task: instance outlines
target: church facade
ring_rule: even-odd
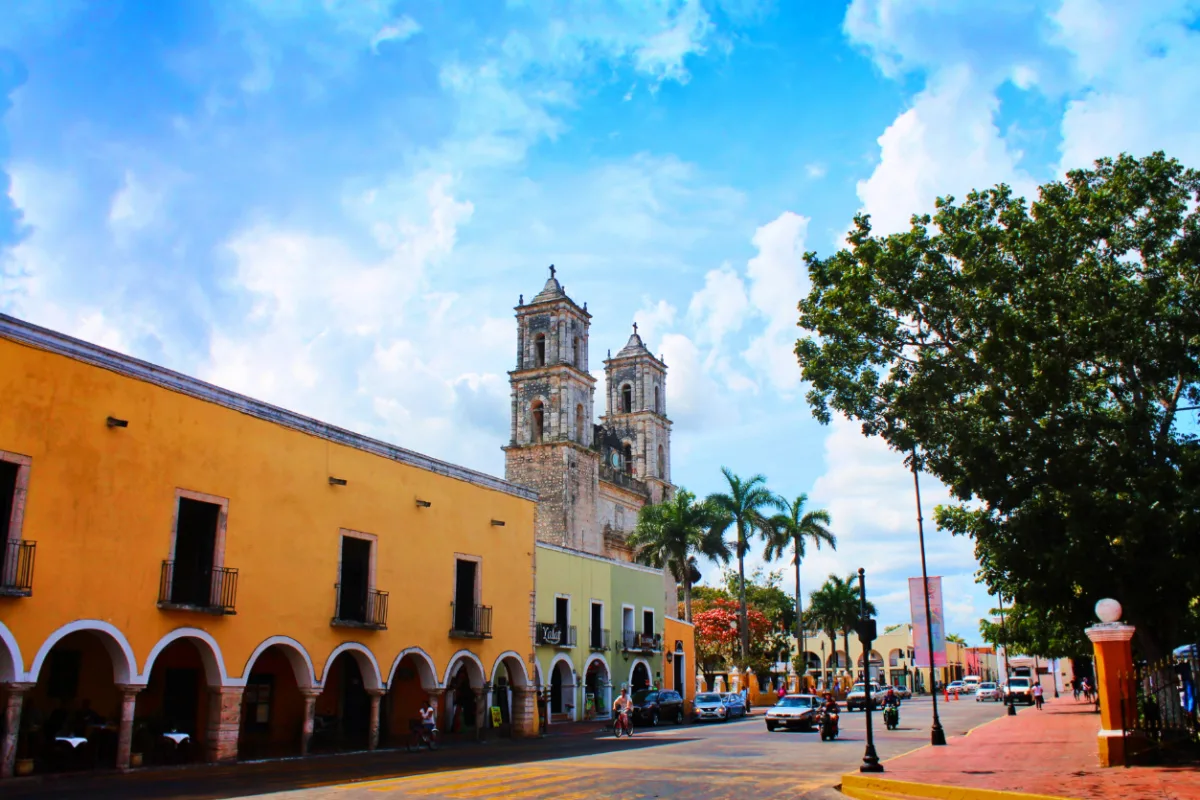
[[[634,555],[626,542],[642,507],[669,499],[675,490],[670,477],[670,421],[666,412],[666,364],[648,350],[635,329],[623,348],[603,359],[605,382],[604,412],[595,423],[596,380],[589,371],[591,314],[567,295],[552,269],[544,288],[526,304],[522,296],[516,309],[517,331],[516,367],[511,373],[511,438],[506,448],[506,480],[538,492],[536,535],[538,541],[615,560],[631,562]],[[666,607],[674,612],[674,580],[667,575]]]

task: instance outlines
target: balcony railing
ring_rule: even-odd
[[[335,626],[365,628],[375,630],[386,630],[389,592],[371,589],[343,591],[343,584],[335,584],[336,608],[331,624]]]
[[[572,648],[576,646],[577,638],[577,631],[576,626],[571,626],[554,623],[537,623],[536,630],[536,644],[564,648]]]
[[[644,495],[649,495],[649,489],[645,483],[633,476],[623,471],[615,469],[602,462],[599,469],[599,475],[602,480]]]
[[[236,615],[235,609],[238,575],[238,569],[219,567],[206,569],[183,566],[168,560],[162,562],[158,607],[164,609],[193,611],[222,615]]]
[[[452,601],[451,606],[452,625],[448,635],[453,638],[492,638],[492,607],[480,605],[464,605],[460,606]]]
[[[609,647],[610,637],[610,633],[609,629],[593,628],[589,630],[589,649],[592,651],[606,651]]]
[[[623,642],[624,650],[629,651],[652,652],[657,652],[661,651],[662,645],[662,638],[660,634],[648,634],[631,631],[624,631]]]
[[[0,596],[30,596],[32,592],[32,582],[36,541],[7,540],[0,555]]]

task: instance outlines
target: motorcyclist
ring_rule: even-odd
[[[884,718],[886,723],[891,727],[898,724],[899,720],[899,713],[900,701],[898,696],[893,689],[889,688],[884,697],[882,703],[882,707],[884,711]],[[889,722],[889,714],[894,714],[894,719]]]
[[[821,708],[821,713],[823,717],[828,716],[832,723],[834,733],[838,728],[838,719],[840,712],[840,708],[833,696],[831,692],[826,692],[824,696],[824,702]]]

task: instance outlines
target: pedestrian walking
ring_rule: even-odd
[[[1043,706],[1043,689],[1040,680],[1034,684],[1032,691],[1034,698],[1036,709],[1040,711]]]
[[[1081,692],[1081,681],[1079,677],[1074,677],[1071,682],[1073,691],[1074,698],[1077,703],[1080,698]]]
[[[748,691],[748,687],[742,687],[741,694],[743,703],[747,716],[750,712],[750,707]]]
[[[783,681],[781,679],[778,691],[778,697],[780,701],[785,697],[786,693],[786,687]]]

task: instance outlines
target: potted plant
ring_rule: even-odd
[[[143,766],[144,758],[143,753],[147,743],[147,739],[149,735],[149,727],[147,723],[144,719],[134,719],[131,740],[131,749],[129,767],[134,768]]]
[[[17,742],[17,750],[14,771],[15,776],[26,776],[31,774],[34,770],[33,745],[34,727],[31,723],[33,714],[26,714],[18,731]]]

